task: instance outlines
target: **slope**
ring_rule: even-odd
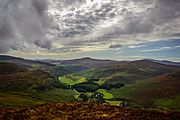
[[[88,68],[99,68],[107,66],[120,64],[125,63],[126,63],[125,61],[121,61],[107,60],[94,59],[92,58],[87,57],[83,58],[70,60],[46,60],[42,62],[44,62],[51,63],[49,64],[62,65],[73,65],[82,66]]]
[[[149,78],[157,76],[175,71],[178,69],[180,69],[180,67],[161,64],[147,60],[141,60],[137,61],[134,61],[122,64],[117,65],[113,65],[106,67],[93,69],[87,70],[80,72],[68,75],[67,77],[70,78],[77,78],[81,77],[97,79],[101,79],[105,80],[106,83],[116,83],[131,84],[138,80],[149,79]],[[77,77],[78,76],[80,77]]]
[[[33,104],[37,104],[49,101],[56,102],[64,102],[71,101],[73,100],[74,92],[71,90],[67,90],[57,89],[59,88],[59,84],[50,73],[41,69],[28,69],[28,67],[22,66],[17,65],[13,63],[9,63],[1,62],[0,65],[1,65],[0,70],[1,71],[0,76],[0,107],[19,106],[29,105]]]
[[[115,98],[124,98],[128,99],[132,102],[133,102],[132,106],[136,106],[155,107],[168,108],[173,109],[180,110],[180,71],[178,71],[172,73],[156,77],[153,78],[146,81],[140,81],[134,84],[126,86],[126,87],[118,89],[114,89],[107,92],[109,92],[113,94]]]

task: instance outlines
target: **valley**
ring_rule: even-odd
[[[117,65],[117,61],[108,62],[108,64],[97,66],[99,60],[91,59],[91,68],[88,64],[90,57],[86,63],[87,58],[79,61],[73,60],[69,63],[69,61],[65,64],[55,64],[50,62],[34,61],[8,56],[0,56],[0,111],[4,111],[3,115],[5,118],[5,113],[12,109],[12,115],[24,113],[20,110],[24,107],[28,109],[33,106],[37,107],[39,105],[43,107],[47,107],[46,104],[50,106],[54,104],[65,104],[75,106],[80,103],[85,104],[88,108],[88,104],[100,104],[101,107],[111,107],[118,106],[127,108],[140,109],[149,109],[167,111],[180,111],[180,93],[179,95],[180,87],[180,67],[175,65],[168,65],[148,60],[128,61],[120,61]],[[100,60],[102,64],[104,62]],[[106,59],[104,63],[107,63]]]
[[[1,68],[0,81],[1,81],[0,90],[1,97],[0,98],[1,103],[0,107],[8,107],[30,105],[48,102],[71,102],[75,101],[84,102],[97,102],[120,106],[137,107],[146,107],[174,109],[179,110],[179,106],[175,106],[175,105],[179,99],[179,74],[179,66],[169,65],[159,63],[151,60],[128,61],[121,61],[99,60],[88,58],[78,59],[60,62],[48,61],[34,61],[18,58],[7,56],[1,56],[0,63]],[[164,90],[168,93],[163,94]],[[175,73],[176,77],[172,77]],[[166,103],[166,98],[169,103]],[[88,65],[89,61],[91,66]],[[162,78],[162,81],[158,80]],[[99,67],[99,63],[101,63]],[[142,96],[140,95],[145,94]]]

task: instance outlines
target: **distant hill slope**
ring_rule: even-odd
[[[82,66],[74,65],[61,65],[54,67],[54,69],[52,70],[52,74],[56,77],[58,78],[60,76],[67,75],[73,73],[79,72],[85,70],[89,69],[87,68]]]
[[[150,61],[159,63],[167,65],[178,66],[180,67],[180,62],[175,62],[164,60],[159,60],[149,59]]]
[[[24,120],[22,119],[31,120],[37,120],[41,119],[52,120],[50,119],[57,120],[62,120],[66,119],[71,120],[99,120],[138,120],[176,120],[180,119],[180,114],[179,112],[169,111],[151,110],[139,109],[135,109],[120,107],[115,106],[105,105],[94,103],[63,103],[65,104],[60,103],[52,104],[48,103],[46,104],[39,105],[29,108],[9,109],[0,109],[0,119],[5,120],[13,119]]]
[[[126,63],[125,61],[120,61],[108,60],[104,60],[94,59],[87,57],[85,58],[76,59],[70,60],[47,60],[43,62],[45,62],[58,65],[77,65],[89,68],[95,68],[104,67],[112,65],[115,65],[119,64]]]
[[[0,55],[0,62],[6,62],[13,63],[26,66],[32,66],[34,64],[35,65],[50,66],[55,66],[52,64],[43,62],[31,60],[28,60],[21,58],[10,56],[4,55]]]
[[[140,60],[136,61],[128,62],[127,63],[116,65],[100,68],[93,69],[87,70],[69,75],[70,76],[75,78],[76,76],[80,76],[88,78],[103,79],[107,82],[111,83],[115,83],[120,82],[120,83],[129,84],[133,83],[137,80],[149,79],[149,78],[172,72],[177,70],[180,69],[180,67],[176,66],[166,65],[154,62],[147,60]]]
[[[18,67],[23,67],[25,68],[34,70],[35,69],[41,69],[49,72],[55,77],[59,77],[59,76],[68,74],[81,71],[86,69],[88,68],[76,65],[68,65],[58,66],[54,64],[49,63],[40,61],[30,60],[25,59],[11,56],[4,55],[0,55],[0,62],[3,63],[9,63],[10,65],[10,63],[20,66]],[[8,69],[13,69],[12,67]],[[10,67],[9,65],[8,67]]]
[[[138,82],[134,84],[127,86],[123,88],[110,90],[109,92],[110,92],[117,98],[125,98],[135,102],[136,104],[137,105],[149,107],[162,107],[167,108],[180,110],[180,71],[177,71],[175,72],[153,78],[145,81]]]

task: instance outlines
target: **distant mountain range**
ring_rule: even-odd
[[[104,67],[112,65],[122,64],[131,62],[133,61],[122,61],[112,60],[108,60],[94,59],[89,57],[85,57],[85,58],[74,59],[70,60],[39,60],[39,61],[52,64],[57,65],[76,65],[85,66],[89,68],[93,68]],[[176,62],[168,61],[163,60],[163,61],[151,59],[142,59],[144,60],[158,63],[168,65],[176,66],[180,66],[180,62]]]
[[[110,60],[104,59],[106,60],[99,59],[95,59],[88,57],[76,59],[68,60],[52,60],[54,59],[46,60],[29,60],[17,57],[10,56],[6,55],[0,55],[0,62],[9,62],[19,64],[17,63],[27,65],[35,64],[39,64],[51,66],[60,65],[74,65],[85,66],[89,68],[95,68],[108,66],[113,65],[122,64],[130,62],[133,62],[131,61],[124,61]],[[176,66],[180,66],[180,62],[175,62],[163,60],[146,59],[142,59],[144,60],[158,63],[168,65]]]
[[[57,65],[76,65],[83,66],[89,68],[96,68],[103,67],[107,66],[120,64],[125,63],[127,62],[125,61],[120,61],[110,60],[106,60],[94,59],[89,57],[85,57],[85,58],[74,59],[70,60],[42,60],[40,61],[44,62]]]
[[[150,61],[159,63],[167,65],[180,66],[180,62],[175,62],[164,60],[156,60],[152,59],[148,59],[146,60],[150,60]]]

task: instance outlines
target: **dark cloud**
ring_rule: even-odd
[[[12,49],[19,50],[25,50],[32,47],[37,45],[38,47],[47,48],[49,49],[51,47],[51,43],[50,45],[46,45],[48,40],[47,41],[46,35],[48,32],[49,27],[51,26],[51,22],[52,22],[47,13],[45,12],[48,8],[48,4],[46,0],[0,0],[0,43],[1,41],[0,48],[0,52],[7,52]],[[35,44],[36,42],[42,44]],[[37,42],[38,39],[41,42]]]
[[[0,23],[0,35],[1,39],[7,39],[13,36],[13,29],[11,28],[12,26],[11,25],[11,21],[7,18],[9,17],[3,16],[2,12],[1,15],[0,15],[2,19],[0,19],[1,20]]]
[[[47,3],[47,1],[45,0],[33,0],[32,3],[34,6],[39,15],[43,15],[48,6]]]
[[[110,48],[119,48],[123,46],[119,44],[118,44],[113,44],[108,47]]]
[[[34,44],[40,47],[43,48],[51,49],[52,48],[52,44],[51,41],[45,41],[41,40],[37,40],[33,43],[36,43]]]
[[[151,16],[152,22],[153,22],[157,24],[161,24],[165,22],[167,22],[176,18],[179,18],[180,16],[180,1],[178,0],[157,0],[156,5],[153,9],[150,18]]]
[[[171,35],[174,37],[180,37],[180,33],[175,33]]]

